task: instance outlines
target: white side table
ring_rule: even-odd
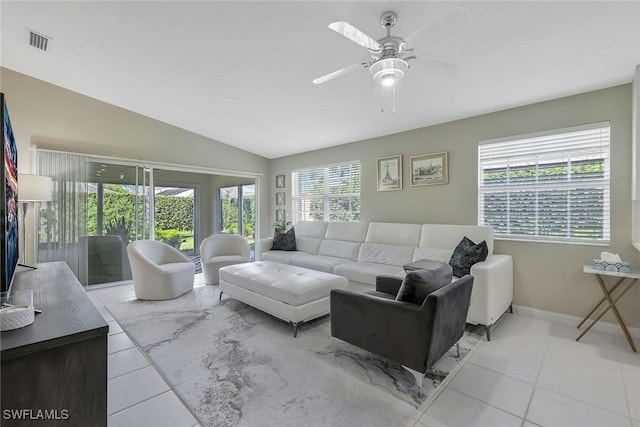
[[[585,265],[583,269],[584,273],[594,274],[605,296],[600,301],[587,315],[577,327],[580,328],[597,309],[606,301],[607,305],[606,307],[579,336],[576,341],[580,340],[611,308],[623,332],[633,351],[637,352],[632,339],[620,314],[615,304],[618,302],[637,281],[640,277],[640,269],[633,269],[627,273],[612,271],[595,270],[592,265]],[[603,280],[603,276],[613,276],[619,278],[615,284],[608,290]],[[620,292],[614,298],[613,294],[616,290],[626,279],[631,279],[630,283]]]

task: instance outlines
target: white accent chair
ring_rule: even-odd
[[[230,234],[215,234],[204,239],[200,246],[200,256],[206,284],[213,285],[219,284],[219,271],[221,267],[237,264],[249,262],[250,256],[250,248],[246,239],[242,236]]]
[[[136,298],[143,300],[161,300],[172,299],[193,290],[196,266],[182,253],[168,244],[159,241],[149,240],[137,240],[127,245],[127,252],[131,267]]]

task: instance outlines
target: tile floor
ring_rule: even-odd
[[[574,341],[578,334],[575,327],[514,314],[507,314],[492,332],[492,342],[484,342],[472,354],[465,365],[449,379],[437,397],[427,402],[407,425],[414,427],[469,427],[473,426],[484,427],[512,426],[521,427],[545,426],[554,427],[640,427],[640,354],[633,353],[624,337],[592,331],[579,342]]]
[[[446,384],[435,398],[427,400],[405,427],[493,427],[506,426],[529,427],[541,426],[556,427],[640,427],[640,354],[633,353],[624,337],[592,331],[580,342],[576,342],[577,331],[575,327],[508,313],[492,331],[492,341],[483,343],[473,352],[464,366],[445,380]],[[92,290],[88,294],[109,323],[108,352],[108,427],[130,426],[191,427],[200,425],[198,419],[182,402],[140,349],[130,340],[103,305],[110,303],[135,298],[131,284]],[[203,286],[201,275],[197,275],[196,286]]]
[[[186,407],[145,355],[129,338],[105,307],[108,303],[133,299],[135,295],[131,283],[88,291],[88,294],[109,325],[108,346],[108,397],[107,406],[109,427],[199,427],[200,424],[195,415]],[[200,279],[195,286],[204,285]]]

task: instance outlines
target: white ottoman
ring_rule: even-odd
[[[224,267],[219,270],[220,300],[223,293],[292,324],[294,337],[296,337],[299,324],[330,313],[330,290],[336,288],[347,288],[348,280],[344,277],[332,274],[289,265],[266,261],[259,261],[251,263],[239,264]]]

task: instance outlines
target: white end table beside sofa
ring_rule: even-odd
[[[257,245],[257,259],[302,267],[334,274],[347,278],[351,289],[369,290],[375,287],[375,280],[378,275],[404,277],[405,272],[402,266],[420,259],[428,259],[448,262],[458,243],[466,236],[476,243],[486,240],[489,255],[485,261],[474,264],[469,273],[475,277],[467,323],[483,325],[490,340],[490,328],[511,305],[513,298],[513,261],[511,255],[493,254],[493,227],[466,225],[385,223],[381,222],[359,223],[347,223],[316,221],[299,221],[295,226],[297,251],[271,250],[272,238],[260,239]]]

